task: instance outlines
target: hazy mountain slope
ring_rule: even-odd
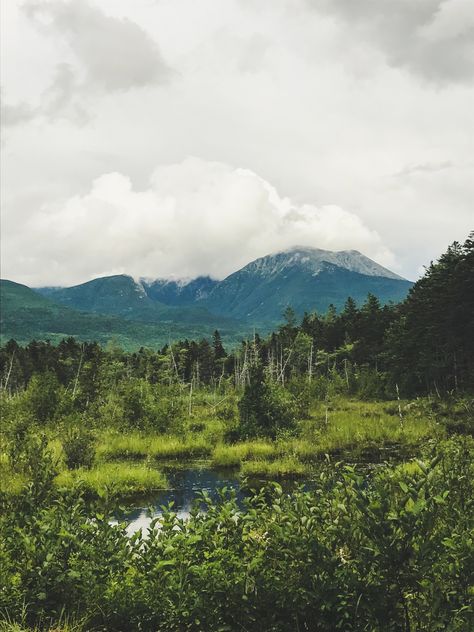
[[[230,320],[210,314],[203,304],[188,306],[184,309],[176,304],[166,305],[155,299],[157,292],[148,294],[148,287],[143,283],[127,275],[114,275],[116,276],[102,277],[76,286],[65,288],[38,288],[38,292],[45,296],[64,305],[80,310],[113,315],[139,322],[152,323],[182,323],[207,325],[219,328],[231,326]],[[153,284],[153,288],[157,289],[157,285]]]
[[[211,291],[219,282],[206,276],[189,280],[181,281],[162,279],[150,280],[144,279],[140,280],[148,296],[152,299],[166,304],[175,306],[188,305],[200,300],[206,299]]]
[[[57,343],[64,337],[73,336],[81,340],[94,340],[104,344],[113,339],[125,349],[132,350],[141,346],[162,347],[171,340],[184,339],[199,339],[205,336],[210,337],[215,328],[214,323],[205,325],[201,324],[171,323],[150,324],[128,320],[123,318],[76,310],[56,302],[23,285],[6,280],[0,280],[0,336],[2,344],[12,337],[22,344],[34,339],[50,340]],[[231,344],[238,341],[246,332],[231,326],[221,328],[221,334],[224,340]]]
[[[369,292],[376,295],[382,303],[403,301],[412,284],[356,251],[333,252],[308,248],[293,249],[257,259],[219,282],[206,277],[199,277],[192,281],[136,280],[129,276],[121,275],[100,278],[69,288],[40,288],[35,292],[25,286],[8,281],[2,281],[2,336],[27,341],[34,337],[56,339],[69,335],[84,339],[93,339],[103,342],[116,336],[127,349],[143,345],[163,345],[171,339],[208,337],[218,328],[225,340],[235,341],[255,325],[262,333],[281,321],[283,311],[290,305],[300,316],[306,311],[326,312],[330,303],[341,309],[349,295],[361,305]]]

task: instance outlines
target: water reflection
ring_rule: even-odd
[[[169,468],[163,468],[171,487],[145,499],[138,500],[128,509],[116,516],[118,520],[127,522],[127,533],[130,535],[141,529],[144,535],[152,519],[159,517],[162,513],[162,508],[173,501],[173,509],[181,519],[189,517],[191,508],[200,491],[206,491],[214,501],[219,497],[218,491],[225,487],[235,490],[238,502],[242,501],[245,496],[251,493],[251,489],[259,489],[266,481],[262,479],[247,480],[245,490],[241,485],[238,469],[226,469],[222,470],[196,466],[183,469]],[[279,481],[285,491],[290,492],[296,486],[307,491],[313,489],[315,480],[311,475],[304,479],[296,479],[287,478]],[[357,463],[359,471],[364,473],[368,483],[374,471],[379,468],[382,464],[366,463]]]
[[[128,522],[127,531],[130,535],[140,529],[145,533],[152,519],[162,514],[162,507],[174,502],[173,509],[180,518],[188,518],[193,502],[201,491],[206,491],[212,499],[218,498],[218,491],[225,487],[235,490],[239,501],[245,496],[240,486],[237,471],[227,470],[223,471],[201,468],[179,470],[173,469],[166,472],[167,477],[171,488],[158,493],[151,498],[143,499],[131,509],[119,515],[119,520]]]

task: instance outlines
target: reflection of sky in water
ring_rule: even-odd
[[[230,470],[223,472],[207,469],[187,469],[185,470],[171,470],[166,472],[171,488],[158,493],[144,502],[119,516],[119,520],[127,522],[127,533],[130,535],[140,529],[145,533],[152,519],[162,514],[162,506],[173,502],[173,509],[180,518],[188,518],[193,502],[200,491],[207,491],[211,498],[216,499],[218,495],[217,491],[225,487],[236,490],[239,500],[244,496],[240,488],[239,482],[235,474]]]

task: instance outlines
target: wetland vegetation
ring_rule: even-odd
[[[474,626],[473,465],[474,372],[473,241],[454,246],[424,275],[402,305],[382,307],[372,295],[361,308],[348,299],[344,311],[305,315],[299,324],[289,309],[280,328],[264,340],[257,335],[231,350],[224,349],[218,331],[211,341],[180,341],[155,350],[126,353],[112,343],[105,347],[68,338],[56,345],[34,341],[23,347],[12,340],[0,349],[2,423],[0,445],[0,630],[135,630],[156,631],[310,630],[467,631]],[[174,486],[173,471],[199,467],[226,472],[255,491],[241,495],[230,485],[214,495],[202,493],[185,517],[171,504],[142,531],[130,535],[125,520],[118,519],[120,504],[130,506]]]

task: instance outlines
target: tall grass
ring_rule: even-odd
[[[94,629],[89,626],[87,617],[81,617],[69,615],[62,610],[54,623],[39,622],[33,627],[27,624],[28,616],[28,605],[24,604],[17,620],[13,620],[8,611],[0,612],[0,632],[90,632]]]
[[[141,435],[134,433],[126,435],[107,434],[102,437],[97,447],[96,454],[99,460],[132,459],[132,460],[150,458],[159,460],[174,459],[191,459],[209,456],[212,450],[212,444],[203,435],[186,435],[182,438],[170,435]]]
[[[267,442],[257,440],[253,441],[248,441],[231,445],[217,445],[212,454],[212,464],[217,467],[235,467],[240,466],[242,462],[253,458],[266,459],[270,459],[274,457],[276,453],[276,444]]]
[[[439,429],[431,422],[424,420],[405,419],[401,422],[399,418],[387,415],[383,415],[363,419],[355,417],[351,414],[340,412],[329,421],[327,428],[322,429],[318,438],[318,445],[321,451],[328,452],[364,447],[384,447],[388,445],[401,444],[407,447],[412,447],[429,438],[439,434]]]
[[[99,460],[126,459],[135,459],[146,458],[149,453],[148,448],[149,438],[140,435],[135,433],[125,434],[120,434],[106,433],[101,438],[96,449],[96,455]]]
[[[64,470],[57,475],[55,482],[59,488],[70,488],[78,484],[82,485],[87,492],[94,495],[108,493],[115,496],[125,496],[144,493],[148,493],[167,488],[168,484],[166,477],[162,472],[142,465],[118,463],[103,463],[91,469]]]
[[[395,445],[399,445],[409,448],[419,445],[429,438],[442,437],[444,432],[441,426],[431,420],[421,417],[416,417],[402,411],[402,419],[398,414],[398,408],[391,409],[386,403],[341,400],[329,405],[320,407],[313,412],[313,422],[305,424],[300,443],[292,443],[301,458],[309,458],[310,454],[335,453],[350,450],[360,450],[366,448],[373,448],[377,449]]]
[[[246,461],[242,463],[241,470],[242,475],[252,477],[260,476],[266,478],[299,477],[307,476],[310,471],[310,467],[293,457],[288,456],[272,461],[267,461],[258,459]]]
[[[0,493],[6,493],[15,495],[20,493],[24,488],[28,481],[26,475],[20,472],[16,472],[12,467],[8,455],[4,452],[0,452]]]
[[[194,437],[189,436],[183,439],[170,436],[161,436],[151,437],[148,447],[148,453],[150,457],[160,460],[171,459],[189,459],[210,456],[212,449],[212,445],[207,442],[206,438],[198,435]]]

